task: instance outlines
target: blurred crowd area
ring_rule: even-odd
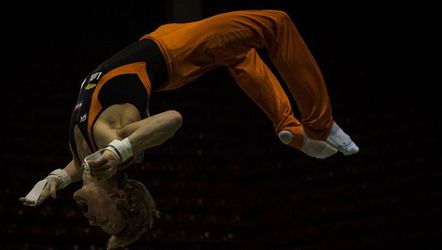
[[[427,9],[406,8],[406,12],[394,13],[390,10],[371,6],[366,13],[362,7],[351,6],[353,11],[318,9],[313,6],[280,4],[265,1],[224,4],[201,1],[201,16],[207,16],[224,11],[248,8],[275,8],[284,10],[291,15],[322,69],[330,94],[335,119],[360,147],[360,153],[350,157],[336,155],[326,160],[316,160],[280,144],[266,115],[243,93],[223,67],[210,72],[180,90],[154,94],[150,101],[151,114],[171,109],[181,112],[184,119],[182,130],[163,145],[148,151],[144,163],[132,166],[128,171],[129,177],[142,181],[153,195],[161,214],[153,229],[127,248],[156,250],[177,249],[254,249],[320,250],[369,249],[440,249],[442,234],[441,180],[442,174],[438,131],[441,127],[441,105],[436,96],[436,82],[430,80],[433,66],[426,61],[428,53],[437,53],[440,49],[431,47],[431,25],[408,16],[425,15]],[[37,181],[54,169],[64,167],[70,160],[68,145],[69,118],[83,77],[100,62],[157,26],[173,19],[168,3],[155,9],[133,5],[122,8],[89,9],[76,16],[62,12],[27,15],[27,35],[18,36],[9,82],[4,87],[2,119],[3,136],[0,191],[1,249],[104,249],[108,236],[96,227],[90,227],[72,198],[72,193],[81,186],[79,182],[59,192],[56,200],[51,200],[38,207],[24,207],[17,199],[28,192]],[[57,19],[63,29],[50,26]],[[265,51],[260,51],[261,56],[267,61]]]

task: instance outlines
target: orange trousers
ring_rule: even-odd
[[[162,86],[159,90],[169,90],[178,88],[195,79],[206,71],[222,65],[227,66],[231,74],[241,88],[265,113],[271,120],[276,132],[283,130],[289,130],[294,134],[294,138],[290,145],[299,149],[303,142],[303,131],[312,139],[324,140],[329,134],[333,121],[330,101],[321,71],[298,31],[288,15],[282,11],[270,10],[253,10],[249,11],[237,11],[220,14],[198,21],[187,23],[175,23],[163,25],[151,33],[142,37],[152,39],[157,42],[164,56],[168,67],[169,79],[167,83]],[[279,81],[257,53],[256,48],[266,48],[269,53],[271,60],[280,74],[295,100],[301,114],[301,122],[294,116],[290,102]]]

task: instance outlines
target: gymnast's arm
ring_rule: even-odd
[[[74,182],[76,182],[82,180],[82,176],[81,163],[79,163],[75,158],[69,162],[65,167],[64,169],[71,179],[72,184]]]
[[[107,178],[115,173],[119,165],[125,162],[133,156],[137,155],[145,150],[162,144],[170,138],[174,136],[176,132],[182,125],[182,117],[179,112],[170,110],[152,116],[147,118],[126,124],[124,127],[118,129],[114,129],[114,133],[108,133],[113,136],[114,140],[105,148],[113,150],[105,150],[98,159],[87,161],[93,175],[99,178]],[[106,131],[105,127],[101,127],[101,131]]]
[[[129,141],[132,147],[133,154],[136,155],[147,149],[163,144],[167,140],[175,135],[176,131],[181,127],[182,123],[182,117],[179,112],[171,110],[170,111],[166,111],[142,120],[128,124],[124,128],[120,129],[119,134],[121,138],[128,138]]]

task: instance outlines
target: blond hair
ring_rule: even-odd
[[[107,244],[107,249],[114,249],[124,247],[134,242],[140,238],[140,236],[153,226],[154,219],[159,218],[159,213],[156,207],[156,205],[150,193],[142,182],[127,178],[126,174],[120,174],[119,179],[119,189],[123,191],[126,195],[126,199],[120,200],[117,202],[117,206],[126,221],[126,227],[119,233],[110,237]]]

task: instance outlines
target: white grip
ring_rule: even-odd
[[[42,180],[41,180],[35,184],[31,191],[25,196],[25,199],[32,202],[29,206],[35,206],[39,205],[38,202],[38,200],[42,192],[48,181],[48,179],[46,178]]]
[[[50,177],[56,178],[58,179],[60,184],[58,185],[57,190],[64,188],[69,185],[72,181],[70,176],[69,176],[65,170],[61,169],[57,169],[53,171],[45,178],[37,182],[32,189],[25,197],[25,199],[33,203],[29,204],[29,206],[36,206],[40,204],[39,201],[42,192],[46,186],[48,182]]]
[[[90,178],[92,177],[90,167],[88,163],[88,161],[94,161],[100,158],[102,154],[103,151],[107,149],[100,149],[94,153],[89,155],[84,158],[82,166],[83,170],[83,176],[89,177]]]

